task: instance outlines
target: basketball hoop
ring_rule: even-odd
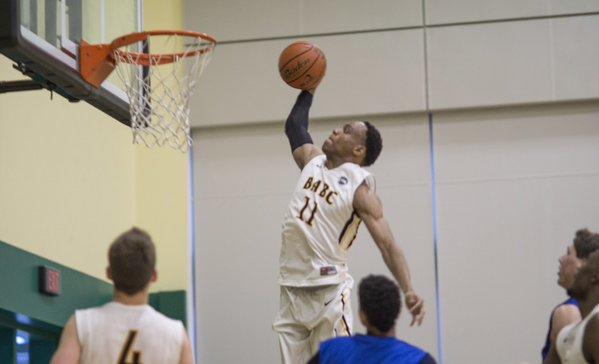
[[[80,47],[80,71],[83,78],[97,88],[115,68],[129,99],[133,143],[143,143],[149,147],[168,145],[185,153],[191,145],[189,102],[201,73],[208,63],[216,42],[214,38],[203,33],[188,31],[159,31],[134,33],[117,38],[111,44],[97,45],[90,45],[83,42]],[[151,48],[154,52],[157,48],[162,53],[150,53]]]

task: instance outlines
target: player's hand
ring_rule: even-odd
[[[410,326],[416,325],[420,326],[424,318],[425,314],[424,302],[422,298],[415,293],[414,291],[410,291],[405,294],[405,302],[406,306],[409,310],[412,316],[412,320]]]

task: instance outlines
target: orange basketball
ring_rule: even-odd
[[[326,59],[324,54],[318,46],[306,41],[298,41],[291,44],[283,50],[279,58],[279,71],[282,78],[288,85],[297,89],[308,90],[316,87],[320,82],[324,76],[326,71]]]

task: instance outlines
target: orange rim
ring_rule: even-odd
[[[119,55],[119,61],[126,63],[130,63],[145,66],[152,66],[172,63],[183,57],[191,57],[212,51],[216,44],[216,40],[211,36],[204,33],[180,30],[156,30],[133,33],[117,38],[109,45],[112,52]],[[193,51],[167,54],[151,54],[123,51],[119,49],[125,46],[146,40],[150,36],[170,36],[176,35],[204,40],[210,43],[204,47]]]

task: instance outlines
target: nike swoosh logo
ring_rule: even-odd
[[[336,297],[335,297],[330,300],[324,303],[325,307],[326,306],[332,302]]]

